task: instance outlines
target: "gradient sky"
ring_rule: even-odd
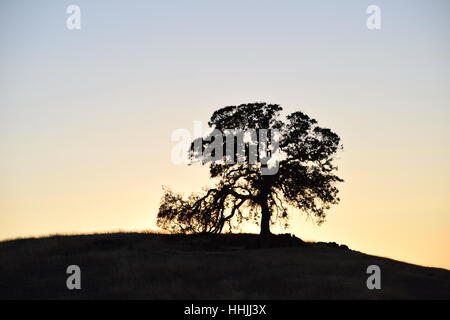
[[[171,164],[171,133],[178,128],[193,130],[193,120],[206,121],[215,109],[228,105],[259,101],[281,104],[287,113],[302,110],[341,136],[345,150],[339,154],[339,174],[346,181],[341,186],[341,204],[330,209],[326,223],[319,228],[295,210],[290,229],[274,231],[294,233],[303,239],[343,243],[356,250],[422,265],[450,268],[450,64],[449,60],[450,2],[446,0],[422,1],[206,1],[38,1],[2,0],[0,6],[0,239],[53,233],[156,229],[156,216],[163,185],[182,192],[198,191],[209,183],[206,169]],[[366,28],[366,8],[373,3],[381,7],[382,30],[370,31]],[[81,7],[81,30],[68,30],[66,9],[71,3]],[[258,231],[253,226],[243,231]]]

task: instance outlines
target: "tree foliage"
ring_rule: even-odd
[[[261,163],[251,163],[248,158],[240,162],[228,163],[224,155],[220,161],[204,162],[209,168],[211,178],[218,180],[215,186],[200,193],[191,195],[186,199],[168,189],[164,189],[157,220],[159,226],[172,232],[191,233],[221,233],[227,225],[230,231],[238,227],[243,221],[252,220],[261,225],[261,234],[270,234],[270,225],[278,221],[288,225],[288,206],[297,209],[312,218],[319,224],[324,223],[327,209],[339,202],[337,183],[344,181],[336,175],[337,167],[333,164],[336,152],[342,148],[339,136],[327,128],[320,127],[316,120],[299,111],[292,113],[283,121],[280,116],[282,109],[278,104],[252,103],[235,106],[228,106],[215,111],[208,122],[209,126],[222,132],[233,129],[244,130],[256,130],[267,129],[279,132],[277,160],[278,171],[272,175],[261,174]],[[196,141],[201,143],[202,148],[197,151],[193,140],[190,155],[192,162],[199,158],[199,153],[203,152],[214,141],[209,136]]]

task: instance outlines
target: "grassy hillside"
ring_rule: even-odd
[[[107,298],[180,299],[383,299],[450,298],[450,270],[422,267],[352,251],[343,246],[321,243],[304,243],[299,239],[285,235],[263,240],[255,235],[245,235],[190,236],[132,233],[106,234],[70,236],[57,236],[0,242],[0,299],[23,298],[92,299]],[[81,290],[67,290],[66,285],[66,267],[73,264],[79,265],[82,272]],[[372,264],[380,265],[382,290],[368,290],[366,286],[366,267]]]

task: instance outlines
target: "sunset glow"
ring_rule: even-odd
[[[119,230],[157,230],[156,217],[163,186],[188,194],[210,184],[207,168],[173,164],[170,153],[177,142],[171,140],[172,131],[181,128],[194,132],[194,121],[202,121],[205,128],[212,111],[224,106],[259,101],[281,104],[284,115],[300,109],[340,135],[344,148],[338,154],[338,175],[346,181],[339,186],[341,203],[331,208],[326,222],[319,227],[294,210],[289,229],[271,228],[276,233],[292,233],[305,240],[336,242],[362,252],[417,264],[450,269],[450,85],[449,1],[376,1],[382,9],[383,22],[381,30],[367,30],[366,23],[368,1],[324,1],[320,6],[314,2],[287,1],[280,5],[273,1],[176,1],[166,2],[133,1],[133,7],[126,1],[81,1],[76,1],[82,10],[81,30],[66,30],[66,7],[73,2],[39,1],[4,1],[0,6],[0,190],[0,239],[72,232],[95,232]],[[242,232],[258,232],[258,226],[244,225]]]

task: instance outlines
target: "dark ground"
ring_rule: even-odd
[[[305,243],[294,237],[282,235],[262,240],[257,235],[239,234],[235,235],[195,236],[134,233],[114,233],[90,235],[65,236],[25,239],[0,242],[0,299],[196,299],[434,299],[450,299],[450,270],[421,267],[384,258],[366,255],[335,244],[317,243]],[[73,264],[79,265],[82,273],[81,290],[67,290],[66,285],[66,267]],[[382,290],[368,290],[366,286],[366,267],[372,264],[380,265]]]

